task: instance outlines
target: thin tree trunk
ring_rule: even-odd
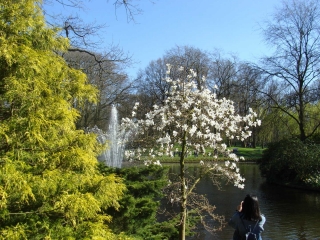
[[[303,91],[303,87],[304,79],[300,77],[299,78],[299,121],[300,139],[301,141],[305,141],[306,140],[305,125],[305,117],[304,119],[305,113],[304,96]]]
[[[185,131],[184,136],[182,143],[182,148],[180,158],[180,172],[181,192],[181,197],[180,216],[180,220],[179,235],[179,239],[181,240],[185,240],[186,227],[187,209],[187,199],[186,188],[185,169],[185,163],[184,161],[186,149],[186,133]]]

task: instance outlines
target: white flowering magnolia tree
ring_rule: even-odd
[[[206,198],[198,195],[196,196],[193,191],[202,176],[208,173],[217,184],[217,179],[223,177],[234,184],[237,188],[244,188],[244,179],[240,174],[237,165],[239,158],[227,148],[226,140],[235,138],[243,141],[251,135],[250,127],[260,125],[260,121],[256,119],[256,114],[250,109],[249,115],[241,116],[237,114],[232,101],[225,99],[217,99],[216,94],[205,88],[198,89],[194,80],[196,76],[192,70],[187,78],[173,81],[169,77],[165,80],[172,85],[167,98],[162,106],[153,105],[153,110],[147,113],[144,119],[136,119],[135,116],[139,104],[137,102],[132,113],[132,119],[128,118],[122,119],[122,128],[135,129],[135,136],[137,137],[151,131],[157,144],[151,149],[138,148],[134,151],[130,151],[130,157],[142,160],[144,156],[146,164],[154,163],[160,165],[159,158],[162,156],[173,156],[179,151],[179,159],[180,169],[178,182],[172,185],[178,186],[179,190],[174,192],[172,187],[169,195],[171,203],[178,203],[180,207],[179,239],[185,239],[187,212],[193,207],[195,211],[200,215],[203,210],[207,211],[212,218],[218,220],[218,216],[212,214],[214,207],[210,206]],[[195,154],[199,155],[199,167],[203,170],[201,176],[197,177],[187,178],[185,160],[189,154]],[[211,227],[203,220],[209,218],[201,216],[201,220],[207,228]],[[221,165],[221,161],[216,161],[221,157],[227,160]],[[206,154],[206,160],[200,160]]]

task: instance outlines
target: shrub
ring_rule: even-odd
[[[298,139],[285,139],[278,142],[271,143],[264,152],[260,164],[260,168],[262,175],[266,177],[268,182],[277,182],[299,184],[314,187],[320,187],[320,185],[317,177],[320,173],[320,146],[311,141],[303,142]]]
[[[122,231],[131,236],[133,235],[137,238],[147,239],[147,234],[155,225],[159,226],[161,224],[157,222],[157,212],[159,209],[160,201],[163,196],[162,189],[168,182],[167,176],[168,168],[152,164],[148,166],[133,167],[127,168],[111,168],[101,164],[100,169],[101,173],[108,175],[109,174],[114,173],[123,178],[127,188],[125,195],[120,201],[120,208],[116,209],[111,207],[106,211],[107,214],[112,216],[112,221],[109,226],[114,232],[120,234]],[[158,232],[161,236],[160,232],[161,227],[157,228]]]

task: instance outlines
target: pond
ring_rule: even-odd
[[[282,186],[267,184],[264,178],[261,177],[258,165],[251,163],[241,163],[239,167],[242,175],[246,178],[245,187],[243,190],[237,188],[232,185],[224,185],[222,189],[218,191],[217,187],[213,186],[209,178],[205,178],[198,184],[196,192],[205,194],[212,205],[217,206],[216,213],[225,216],[227,221],[235,211],[237,205],[242,201],[247,193],[253,193],[258,195],[261,211],[265,216],[267,221],[264,226],[265,230],[262,234],[263,240],[270,239],[290,239],[305,240],[316,239],[320,240],[320,226],[319,222],[320,212],[320,192],[316,192],[304,190],[282,187]],[[201,237],[187,239],[197,239],[201,240],[214,239],[232,239],[233,231],[232,227],[226,226],[222,231],[212,235],[208,233]],[[178,165],[168,165],[170,168],[170,172],[178,172]],[[187,168],[197,168],[193,164]]]

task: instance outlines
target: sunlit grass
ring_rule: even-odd
[[[256,160],[261,159],[263,151],[266,148],[262,149],[261,147],[251,148],[245,148],[237,147],[238,151],[237,155],[239,156],[243,156],[246,160]]]

